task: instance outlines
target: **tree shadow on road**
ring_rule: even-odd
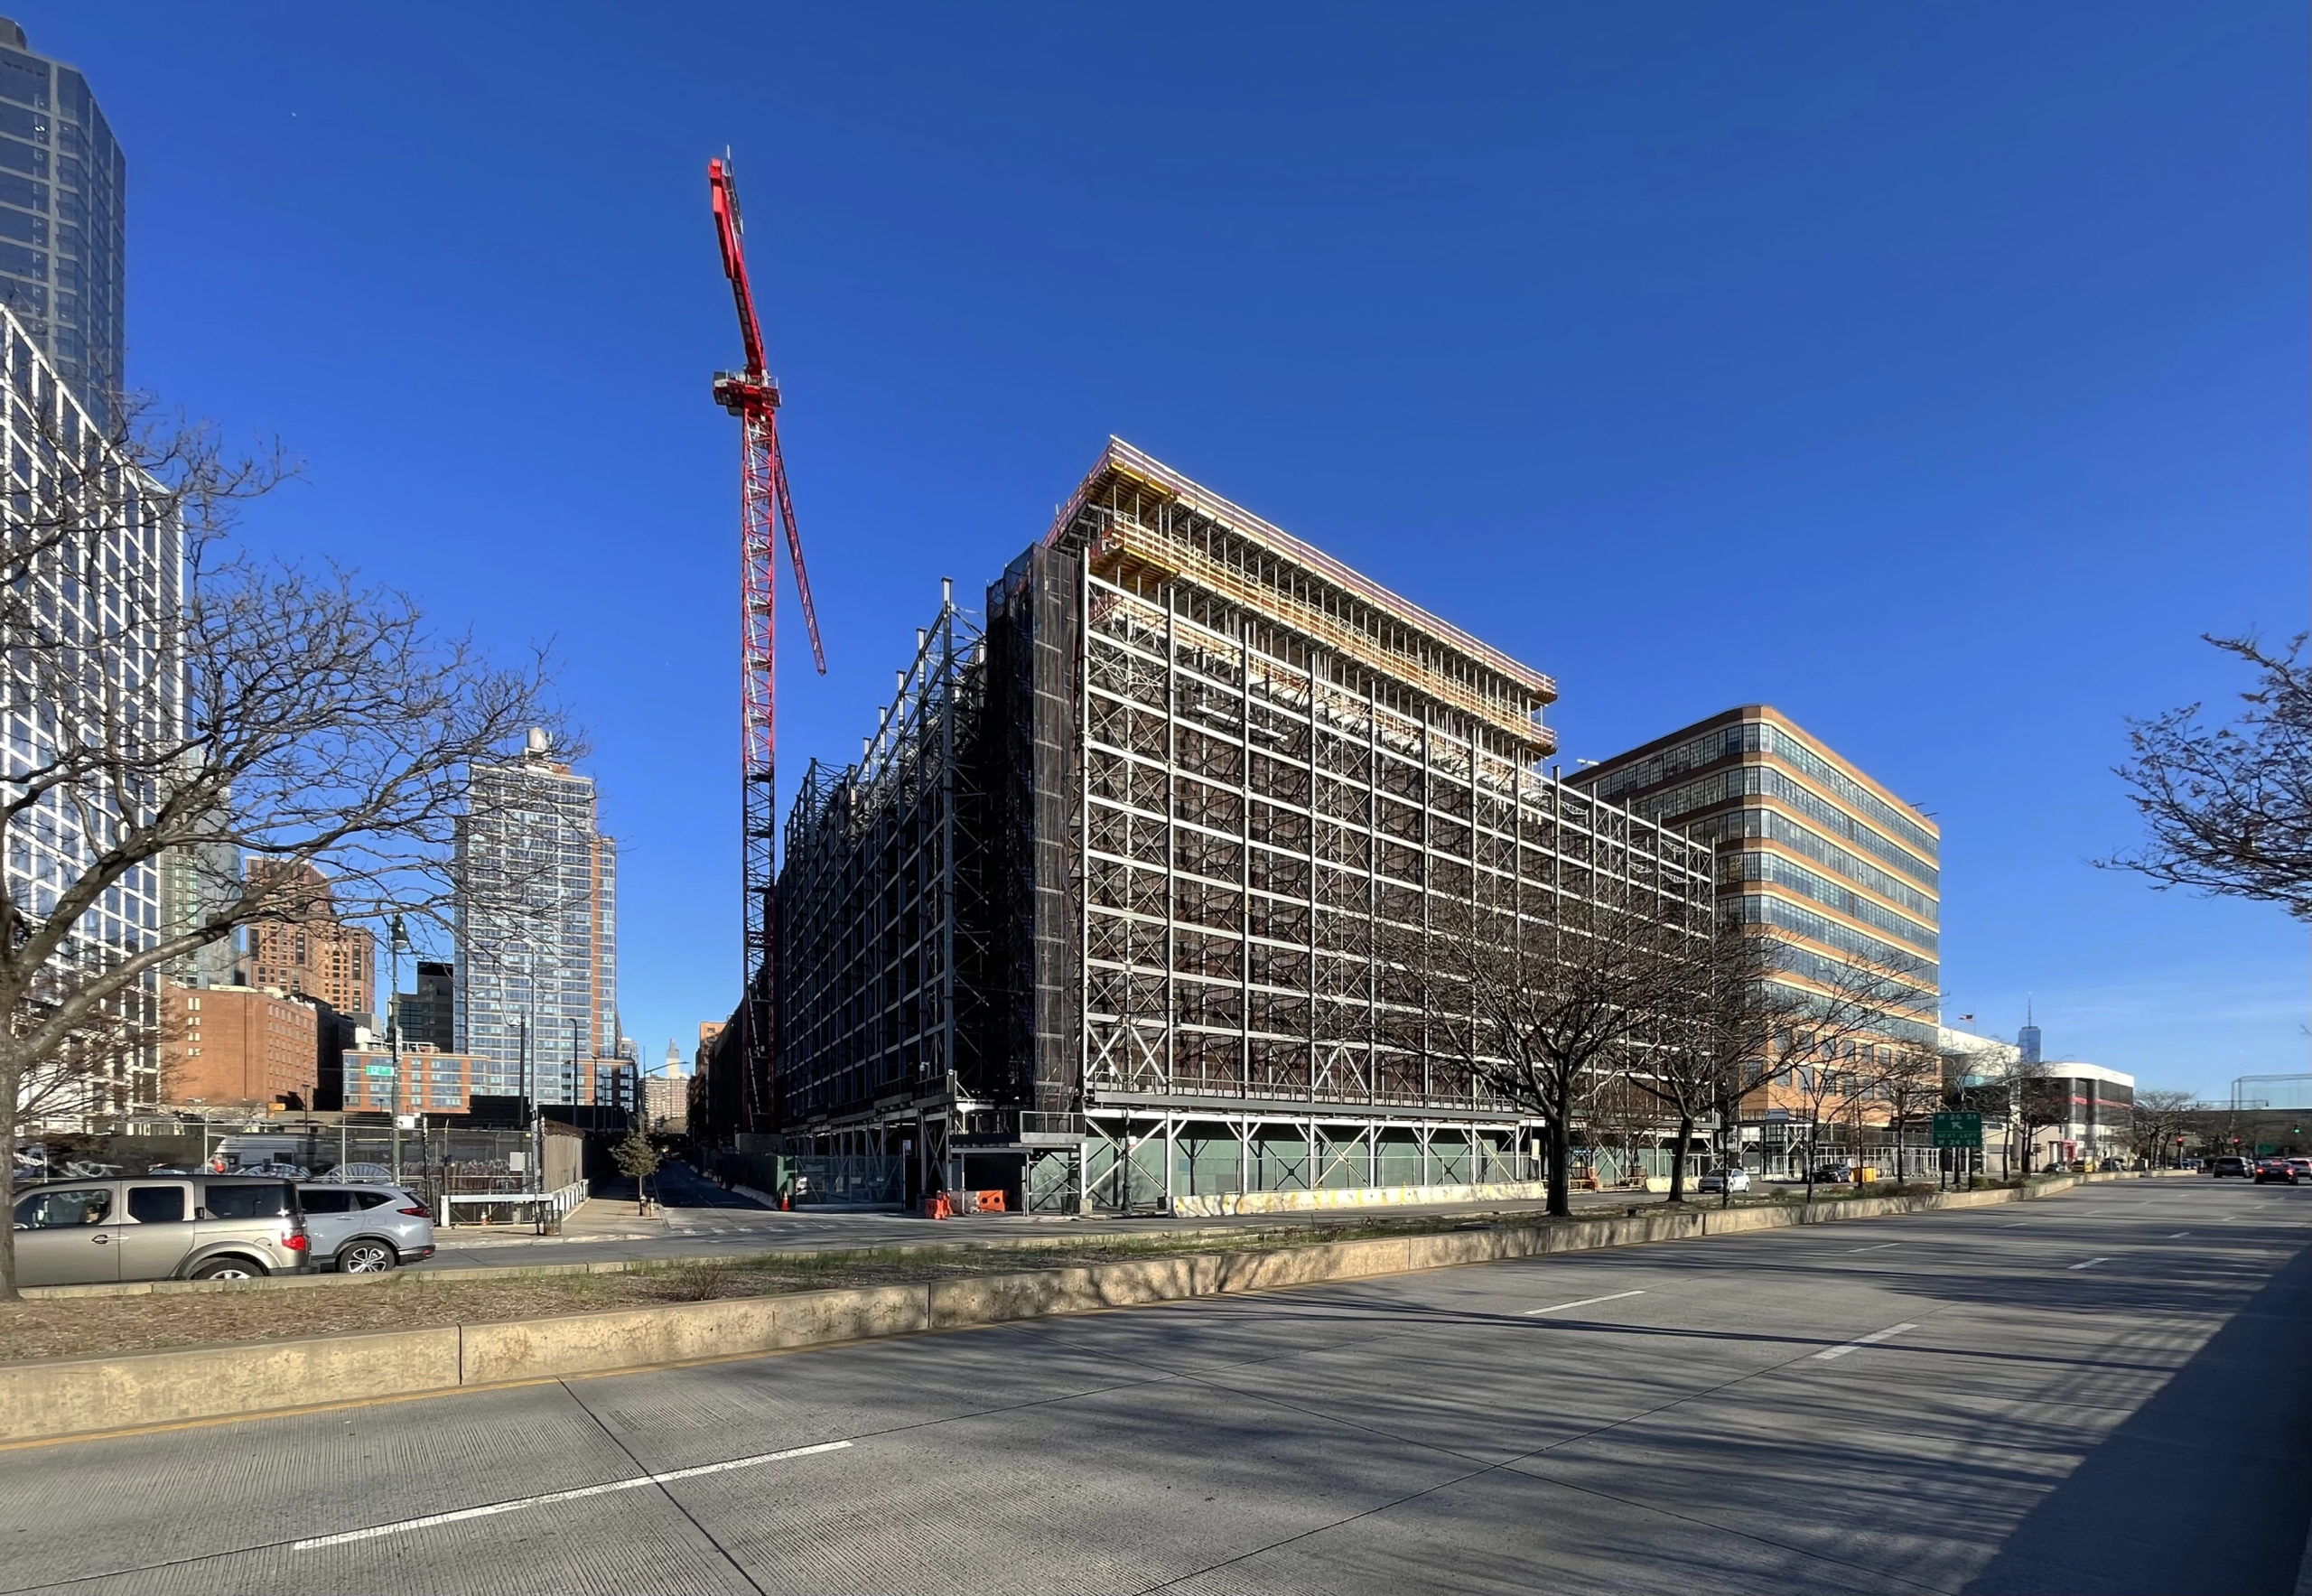
[[[2016,1527],[1992,1563],[1967,1588],[1967,1596],[2111,1596],[2149,1591],[2174,1596],[2285,1596],[2293,1589],[2312,1511],[2312,1381],[2306,1366],[2307,1310],[2312,1310],[2312,1251],[2300,1250],[2160,1390],[2119,1426]]]

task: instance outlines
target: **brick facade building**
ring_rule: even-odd
[[[314,1004],[271,992],[242,986],[169,987],[163,989],[163,1094],[171,1102],[261,1106],[276,1101],[304,1108],[312,1106],[319,1076],[322,1013]]]

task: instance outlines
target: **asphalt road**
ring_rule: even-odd
[[[2149,1180],[2098,1186],[2034,1204],[1623,1249],[474,1394],[0,1451],[0,1589],[126,1591],[1265,1591],[2056,1592],[2287,1592],[2295,1582],[2311,1499],[2312,1190]]]

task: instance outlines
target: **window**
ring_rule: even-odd
[[[128,1216],[138,1223],[161,1223],[182,1222],[189,1218],[186,1188],[167,1184],[163,1186],[133,1186],[127,1191]]]
[[[203,1206],[209,1217],[215,1218],[242,1218],[285,1216],[291,1212],[291,1189],[285,1183],[270,1182],[260,1184],[210,1184],[203,1194]]]
[[[51,79],[48,62],[12,51],[0,49],[0,97],[42,111],[49,108]]]
[[[301,1193],[302,1208],[306,1214],[337,1214],[353,1211],[355,1194],[341,1190],[331,1190],[307,1187]]]
[[[106,1223],[111,1214],[113,1197],[110,1188],[46,1190],[25,1197],[14,1206],[14,1227],[22,1229],[60,1228]]]
[[[395,1193],[386,1191],[365,1191],[353,1195],[359,1210],[372,1209],[394,1200]]]

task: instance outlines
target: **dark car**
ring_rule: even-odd
[[[2241,1155],[2219,1155],[2210,1162],[2209,1171],[2213,1177],[2236,1176],[2245,1178],[2252,1177],[2254,1170],[2251,1160]]]
[[[2252,1178],[2255,1183],[2273,1182],[2297,1184],[2302,1177],[2297,1164],[2283,1157],[2261,1160],[2256,1163]]]

